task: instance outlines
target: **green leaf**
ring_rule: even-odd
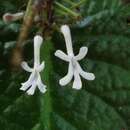
[[[90,58],[84,59],[81,64],[85,70],[90,72],[94,72],[96,76],[96,80],[91,82],[86,80],[82,79],[83,83],[83,89],[79,91],[72,89],[72,83],[71,83],[65,87],[58,86],[58,80],[67,72],[66,68],[67,64],[63,64],[64,62],[58,59],[52,55],[52,59],[51,62],[53,62],[53,71],[49,69],[51,72],[44,75],[44,79],[49,74],[49,81],[48,88],[49,94],[43,95],[41,98],[41,102],[45,102],[49,100],[49,105],[42,105],[42,109],[41,118],[43,122],[43,128],[46,130],[45,126],[50,122],[51,128],[47,127],[48,130],[54,130],[58,129],[62,130],[66,130],[70,129],[75,130],[82,130],[86,129],[91,130],[116,130],[125,128],[126,129],[130,128],[128,119],[129,117],[130,91],[130,72],[123,67],[117,62],[116,64],[113,64],[109,61],[103,61],[96,59],[92,60],[91,57],[96,53],[93,50],[93,44],[90,44],[89,47],[90,49],[88,54]],[[100,48],[101,52],[99,52],[100,56],[102,54],[103,48],[107,48],[108,44],[103,45],[97,43],[95,48]],[[59,42],[61,46],[64,46],[64,40],[60,41]],[[109,53],[109,56],[112,57],[114,52],[116,56],[116,51]],[[125,50],[129,51],[129,49],[125,47],[124,52],[125,54]],[[106,51],[106,53],[109,52],[109,47]],[[57,40],[56,46],[59,45]],[[85,43],[84,46],[88,46]],[[57,50],[60,47],[56,47]],[[51,51],[48,55],[53,52]],[[121,48],[117,48],[117,50],[119,49]],[[118,56],[120,57],[120,53]],[[46,123],[44,122],[49,121]],[[47,118],[46,116],[47,113]]]
[[[81,46],[89,46],[89,51],[87,57],[83,60],[80,63],[84,70],[89,72],[93,72],[96,76],[95,81],[87,81],[82,78],[83,86],[82,90],[78,91],[72,89],[72,82],[67,85],[68,86],[62,87],[59,84],[59,79],[63,77],[67,72],[67,68],[68,64],[58,59],[54,55],[54,50],[60,49],[66,52],[63,36],[59,35],[59,33],[55,33],[51,45],[55,48],[48,53],[44,53],[43,51],[43,55],[50,55],[52,56],[46,59],[51,67],[50,71],[46,73],[43,73],[43,79],[49,75],[49,83],[47,84],[49,96],[41,96],[41,103],[48,101],[48,99],[50,100],[49,105],[42,105],[41,112],[41,120],[44,122],[41,122],[41,130],[77,130],[120,130],[124,129],[129,130],[130,128],[130,90],[130,66],[129,68],[130,43],[129,45],[130,40],[128,36],[129,34],[127,27],[125,23],[125,17],[120,17],[120,11],[117,11],[117,13],[112,14],[113,20],[111,20],[109,16],[105,22],[105,24],[99,24],[102,22],[102,18],[107,18],[103,14],[98,20],[96,24],[86,25],[82,26],[75,26],[72,29],[73,46],[76,54],[77,54]],[[114,4],[110,7],[114,9]],[[123,25],[119,29],[118,25]],[[51,127],[47,127],[48,122]],[[104,27],[107,22],[107,26],[105,29]],[[118,24],[115,22],[118,21]]]
[[[14,72],[10,71],[10,63],[9,65],[11,51],[14,46],[20,27],[20,23],[13,23],[7,26],[0,19],[0,53],[1,51],[0,60],[0,129],[5,130],[124,130],[130,130],[130,59],[129,61],[130,53],[130,32],[129,25],[127,25],[127,19],[129,15],[129,5],[121,4],[121,0],[86,0],[80,11],[82,13],[83,19],[71,27],[74,51],[76,55],[82,46],[86,46],[89,48],[88,55],[80,63],[82,67],[85,71],[92,72],[96,75],[96,79],[93,81],[89,81],[82,79],[83,84],[83,88],[79,91],[72,89],[72,82],[64,87],[59,86],[59,81],[67,72],[68,64],[54,56],[54,53],[58,48],[66,52],[66,49],[63,36],[60,32],[55,32],[51,40],[45,40],[41,50],[41,60],[45,60],[45,68],[41,75],[42,75],[42,79],[47,86],[47,91],[44,95],[37,91],[34,96],[29,96],[19,90],[21,82],[23,82],[28,78],[29,74],[25,72]],[[7,11],[11,11],[15,12],[25,2],[20,2],[12,0],[6,0],[2,3],[1,10],[1,14]],[[26,47],[24,55],[26,60],[32,63],[33,51],[31,42]],[[62,22],[69,23],[69,17],[63,17]],[[71,8],[70,4],[66,4],[66,7]],[[60,3],[64,4],[65,2],[61,0]],[[73,11],[78,11],[80,10],[73,9]],[[79,2],[77,0],[72,2]],[[35,35],[33,32],[32,37]]]

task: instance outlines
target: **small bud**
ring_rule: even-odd
[[[3,16],[3,20],[5,23],[9,23],[10,22],[19,20],[23,18],[24,14],[23,12],[18,12],[20,13],[13,14],[9,13],[5,13]]]

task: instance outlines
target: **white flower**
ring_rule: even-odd
[[[67,51],[68,55],[67,55],[63,52],[61,50],[57,50],[55,53],[55,57],[56,56],[63,60],[67,62],[69,62],[68,72],[66,76],[62,78],[59,82],[60,85],[63,86],[67,85],[72,79],[74,75],[74,77],[73,88],[78,90],[82,88],[82,84],[81,80],[80,75],[84,78],[88,80],[93,80],[95,79],[95,75],[92,73],[90,73],[83,71],[81,67],[78,62],[79,61],[85,57],[88,51],[88,48],[86,47],[81,47],[78,55],[74,56],[73,50],[72,43],[71,35],[69,27],[67,25],[63,25],[61,28],[61,32],[63,33],[65,39]]]
[[[37,85],[39,89],[42,93],[45,93],[46,91],[46,87],[42,82],[41,78],[40,73],[44,68],[45,66],[43,61],[40,65],[40,48],[43,41],[42,37],[38,35],[34,37],[34,68],[30,68],[27,63],[28,62],[22,62],[21,67],[22,65],[22,68],[28,72],[31,72],[31,74],[28,80],[29,81],[27,81],[24,83],[22,83],[22,87],[19,89],[25,91],[27,90],[27,92],[29,95],[33,95],[35,91]]]

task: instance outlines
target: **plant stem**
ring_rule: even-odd
[[[76,4],[75,3],[69,0],[62,0],[71,5],[72,5]]]
[[[42,52],[41,57],[42,55],[41,59],[45,59],[43,60],[45,61],[47,65],[45,71],[41,74],[42,78],[44,78],[45,83],[46,81],[47,88],[47,92],[43,95],[41,95],[41,118],[40,116],[41,120],[41,129],[44,130],[52,130],[52,121],[51,123],[52,115],[52,97],[51,93],[53,85],[52,87],[50,84],[51,80],[50,82],[51,73],[53,68],[52,67],[52,62],[51,55],[53,51],[53,44],[51,42],[48,42],[44,43],[44,45],[42,49],[41,47],[42,51],[41,49]]]
[[[55,13],[57,14],[61,14],[59,15],[63,16],[68,14],[62,10],[58,9],[55,9]]]
[[[11,64],[15,67],[19,67],[21,63],[22,59],[23,61],[22,54],[22,47],[28,35],[30,29],[32,25],[33,21],[34,11],[33,13],[32,5],[34,0],[29,0],[26,11],[24,17],[23,24],[21,28],[20,35],[19,33],[18,41],[17,41],[15,49],[14,48],[11,60]]]
[[[20,34],[18,39],[17,46],[22,46],[23,42],[24,42],[28,35],[28,33],[32,25],[33,21],[34,12],[32,8],[32,7],[34,0],[29,0],[25,14],[24,18],[23,23]]]
[[[87,1],[85,0],[81,0],[81,1],[75,4],[70,8],[73,9],[80,6],[81,5],[85,2]]]
[[[62,9],[70,14],[74,17],[78,17],[81,16],[77,13],[76,13],[63,5],[58,2],[55,2],[56,5]]]

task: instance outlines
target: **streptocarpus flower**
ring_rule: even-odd
[[[34,67],[32,68],[29,67],[27,63],[28,62],[23,61],[25,62],[22,62],[21,67],[22,65],[22,68],[28,72],[32,73],[31,74],[28,80],[24,83],[22,83],[22,87],[19,89],[25,91],[27,90],[28,95],[33,95],[35,91],[36,87],[37,86],[42,93],[45,93],[46,91],[46,85],[43,84],[41,78],[40,73],[44,68],[45,66],[43,61],[40,65],[40,48],[43,41],[42,37],[38,35],[34,37]]]
[[[79,61],[83,59],[86,55],[88,51],[88,48],[86,47],[81,47],[78,55],[74,56],[74,52],[73,51],[71,35],[69,27],[70,26],[64,25],[61,27],[61,31],[63,34],[65,39],[67,51],[68,54],[67,55],[63,52],[61,50],[57,50],[55,53],[55,57],[56,56],[61,59],[67,62],[69,62],[68,72],[66,76],[62,78],[59,82],[60,85],[63,86],[67,85],[72,79],[74,75],[74,77],[73,88],[78,90],[82,88],[82,84],[81,80],[80,75],[87,80],[93,80],[95,79],[95,75],[93,73],[89,73],[84,71],[83,70],[78,62]]]

